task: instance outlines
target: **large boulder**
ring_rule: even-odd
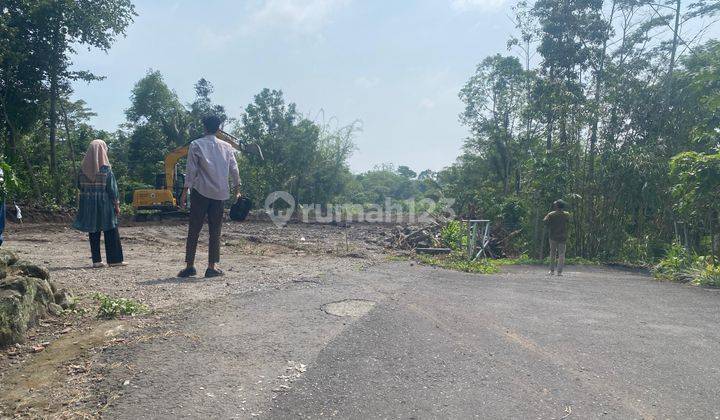
[[[48,269],[42,266],[37,265],[25,260],[20,260],[15,262],[12,266],[13,270],[19,274],[24,276],[44,279],[45,280],[49,280],[50,275]]]
[[[0,266],[2,267],[6,267],[10,266],[14,264],[18,261],[18,259],[17,255],[13,252],[9,250],[5,249],[0,249]]]
[[[4,249],[0,249],[0,279],[3,279],[7,277],[9,267],[14,264],[18,261],[18,257],[14,252]]]
[[[54,302],[54,297],[47,281],[43,279],[24,277],[14,277],[5,279],[0,282],[0,347],[23,341],[28,328],[34,325],[38,319],[46,315],[48,305]]]
[[[54,292],[55,303],[64,309],[70,309],[74,307],[76,303],[76,299],[72,292],[66,289],[62,289]]]
[[[49,273],[47,269],[27,261],[19,261],[16,255],[10,251],[0,249],[0,347],[23,341],[28,328],[36,324],[39,319],[50,313],[56,315],[61,313],[60,307],[64,304],[68,306],[73,295],[66,291],[59,293],[55,285],[49,282]],[[62,302],[56,302],[56,295],[60,295]]]

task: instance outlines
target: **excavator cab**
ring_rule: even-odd
[[[173,190],[173,194],[178,201],[179,199],[185,182],[185,174],[181,173],[177,173],[174,175]],[[157,173],[155,180],[155,189],[160,190],[167,189],[166,174],[164,173]]]
[[[155,189],[138,189],[133,192],[133,207],[136,211],[136,220],[146,220],[148,212],[161,216],[167,214],[184,214],[177,205],[185,183],[185,174],[177,172],[177,162],[188,154],[189,143],[168,153],[164,160],[164,173],[156,175]],[[237,150],[264,159],[263,153],[259,145],[242,142],[234,136],[221,130],[216,137],[230,144]]]

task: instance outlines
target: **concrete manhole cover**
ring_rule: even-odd
[[[359,317],[366,314],[375,306],[376,302],[368,300],[358,299],[349,299],[340,301],[328,303],[321,306],[321,309],[328,314],[343,317],[349,316],[354,317]]]

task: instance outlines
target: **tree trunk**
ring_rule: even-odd
[[[607,43],[609,38],[616,6],[616,0],[613,0],[612,6],[607,30],[603,42],[603,46],[601,53],[600,60],[596,74],[594,98],[594,103],[595,107],[592,122],[587,172],[589,182],[594,181],[595,165],[595,160],[597,152],[597,145],[600,113],[600,109],[602,94],[602,86],[604,78],[604,67],[607,50]]]
[[[50,78],[50,97],[49,120],[49,131],[50,153],[50,175],[53,180],[57,180],[57,156],[56,152],[57,118],[57,98],[58,94],[57,77],[56,73],[54,71]]]
[[[552,150],[553,125],[553,118],[552,113],[548,113],[548,119],[546,131],[547,131],[546,136],[546,151],[549,152]]]
[[[682,0],[676,0],[675,19],[673,31],[673,40],[670,60],[668,72],[668,81],[672,86],[672,81],[674,69],[676,63],[676,59],[677,51],[679,43],[679,30],[680,22],[681,4]]]
[[[50,174],[54,187],[55,196],[57,204],[61,204],[61,181],[58,173],[57,154],[57,105],[59,98],[60,84],[60,72],[63,64],[64,44],[64,36],[61,31],[61,27],[62,11],[57,11],[58,13],[52,34],[52,48],[50,61],[48,69],[50,89],[49,108],[49,131],[50,153]],[[58,6],[61,7],[62,2],[58,2]]]
[[[70,158],[73,164],[73,168],[74,180],[78,180],[78,167],[76,159],[76,155],[73,143],[71,137],[71,132],[69,126],[69,121],[68,117],[67,112],[61,102],[60,104],[60,108],[63,114],[64,127],[66,134],[66,141],[69,147]]]
[[[594,253],[594,248],[590,242],[594,235],[595,197],[595,166],[597,151],[597,146],[603,83],[604,77],[604,67],[607,50],[607,43],[610,37],[610,33],[616,6],[616,0],[613,0],[607,29],[604,36],[600,59],[595,79],[594,105],[595,107],[592,119],[591,132],[588,157],[587,162],[587,188],[586,193],[587,197],[586,220],[588,231],[586,249],[589,255]]]
[[[533,252],[534,250],[535,257],[539,259],[542,258],[542,238],[540,235],[540,206],[536,205],[535,208],[534,220],[533,233],[534,242],[535,246]],[[536,194],[535,201],[537,204],[538,199]]]
[[[718,222],[720,222],[720,214],[716,211],[711,212],[709,227],[711,238],[712,257],[716,265],[720,261],[720,233],[718,233]]]

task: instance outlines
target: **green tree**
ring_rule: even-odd
[[[510,193],[512,176],[516,176],[516,184],[520,185],[520,172],[516,171],[519,159],[524,152],[518,133],[522,124],[522,112],[526,105],[525,82],[527,76],[517,58],[495,55],[484,60],[478,67],[475,73],[460,92],[460,97],[465,105],[465,109],[460,118],[463,123],[469,127],[472,135],[465,143],[465,149],[471,153],[475,153],[488,160],[502,185],[502,192],[506,195]]]
[[[417,173],[411,169],[407,166],[399,166],[397,170],[398,174],[404,177],[409,179],[413,179],[417,177]]]
[[[720,209],[720,154],[705,154],[694,152],[685,152],[673,157],[670,163],[670,173],[674,182],[672,189],[672,195],[676,200],[675,209],[678,215],[686,222],[705,229],[712,236],[712,252],[714,256],[719,257],[718,248],[718,228]]]
[[[69,82],[74,79],[97,80],[97,77],[87,72],[75,72],[68,70],[71,64],[70,56],[76,52],[77,46],[85,46],[107,51],[118,35],[124,35],[126,27],[132,22],[135,13],[133,4],[128,0],[79,1],[73,0],[35,2],[29,13],[36,14],[35,29],[48,45],[45,50],[47,62],[45,68],[49,90],[49,110],[50,176],[59,180],[57,169],[57,147],[58,103],[63,93],[70,91]]]

